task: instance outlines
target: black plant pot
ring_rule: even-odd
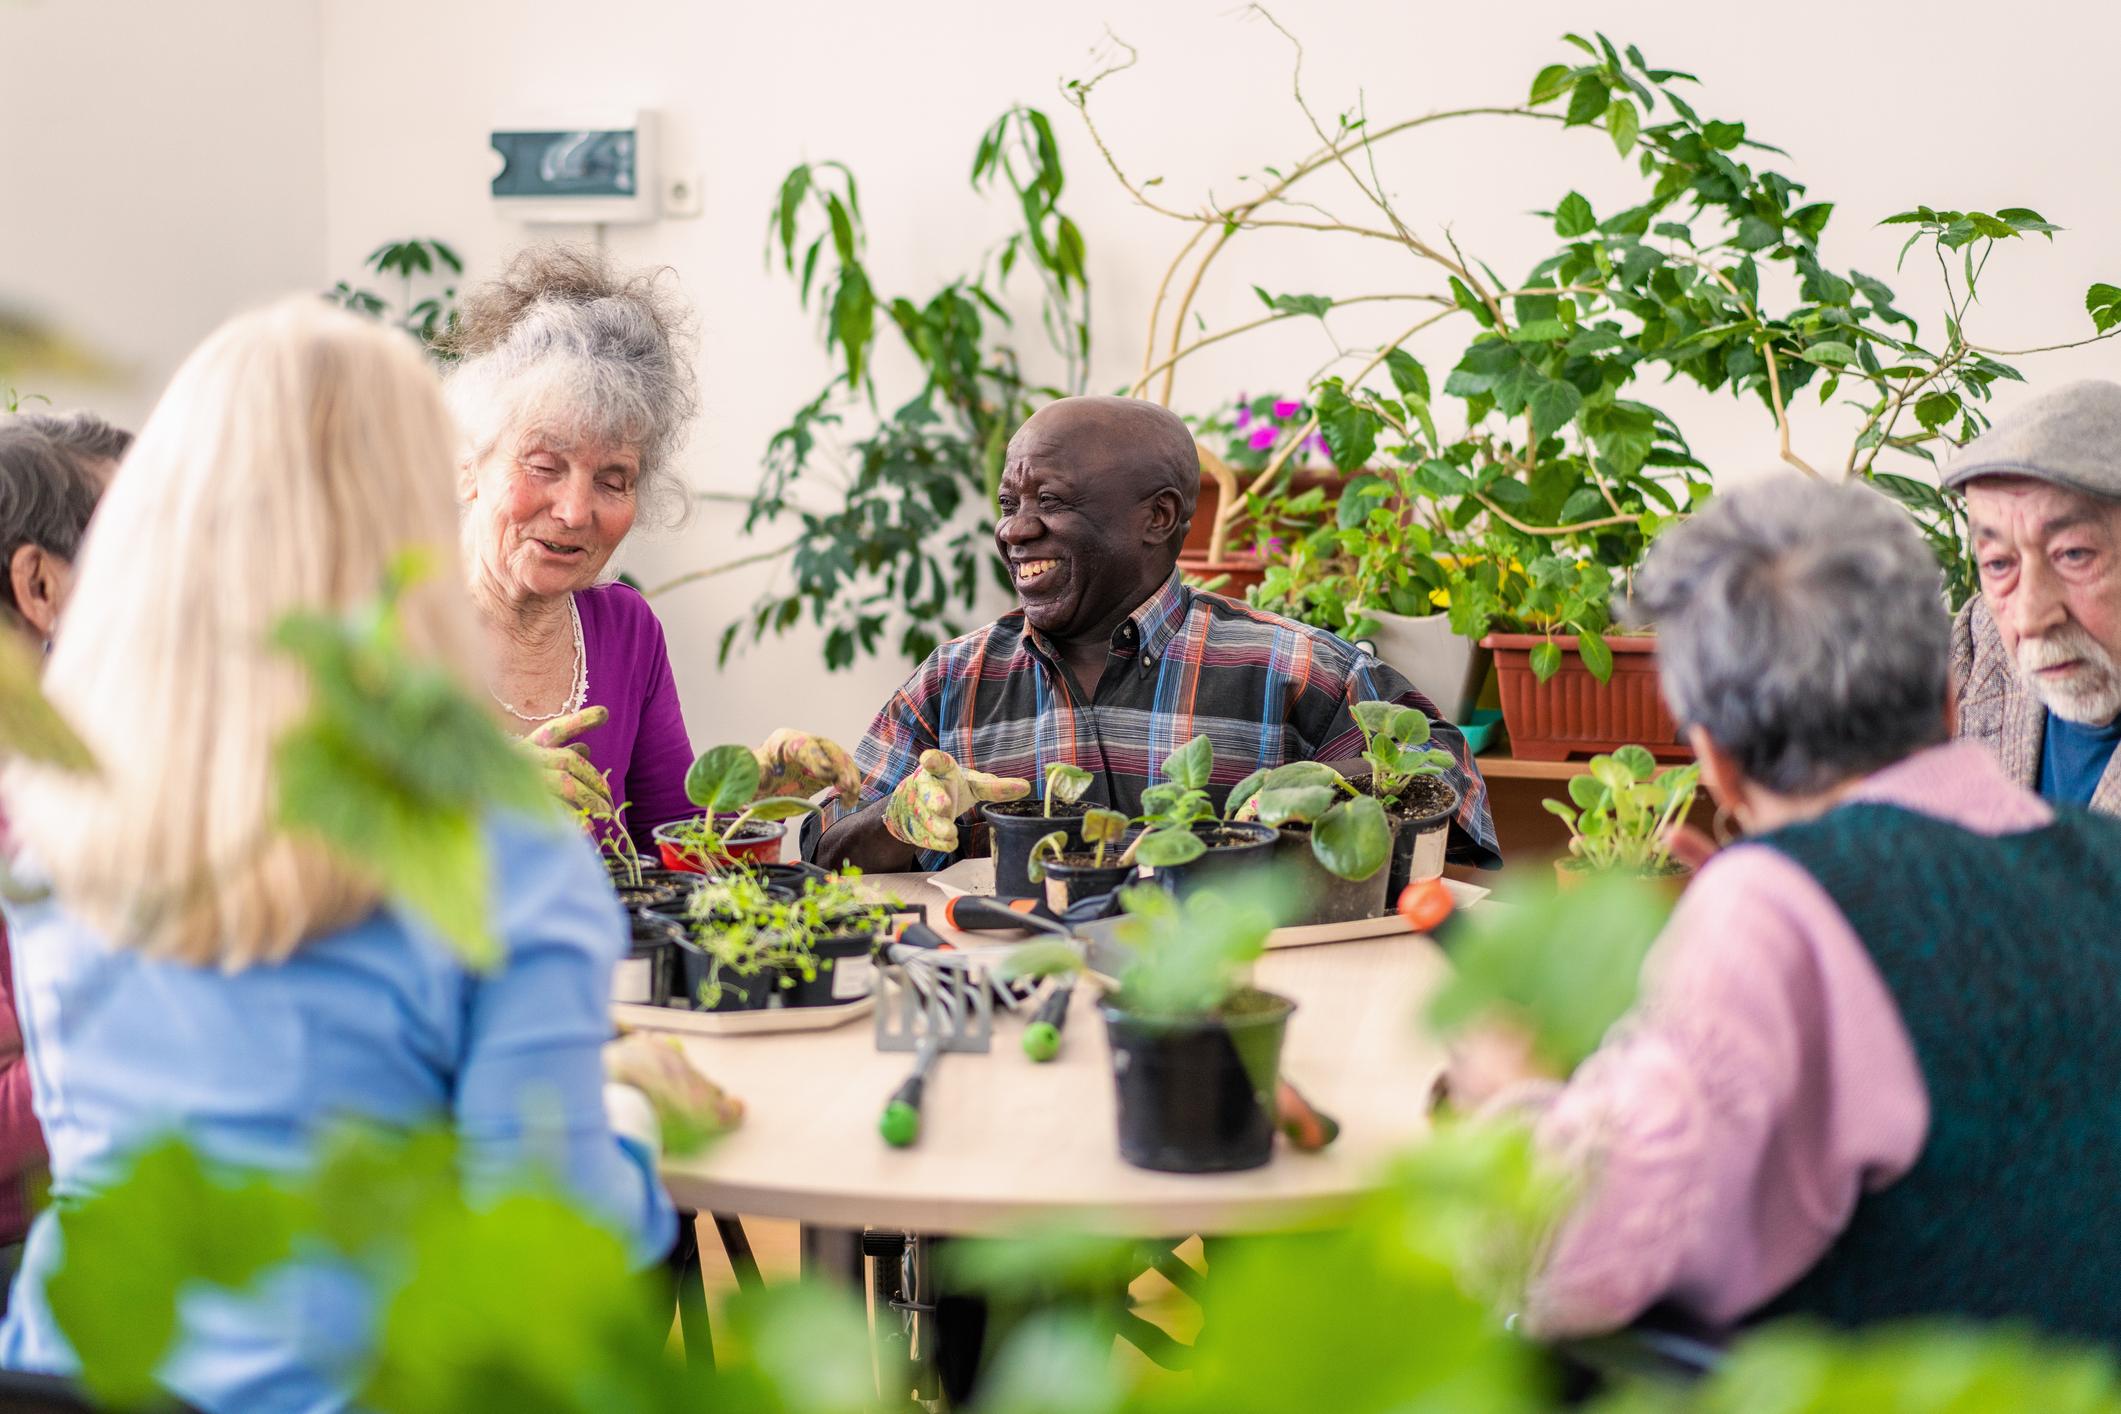
[[[1337,923],[1379,917],[1388,910],[1388,864],[1380,865],[1368,878],[1350,881],[1333,873],[1320,862],[1313,851],[1311,829],[1308,825],[1283,824],[1274,860],[1285,876],[1301,881],[1303,904],[1290,921],[1292,926]]]
[[[1457,790],[1445,782],[1451,798],[1440,807],[1432,806],[1420,815],[1406,814],[1399,816],[1386,889],[1386,907],[1393,907],[1412,880],[1440,877],[1450,825],[1460,803]]]
[[[1113,892],[1136,877],[1136,865],[1112,863],[1124,849],[1126,841],[1108,843],[1106,854],[1107,863],[1101,867],[1094,865],[1089,854],[1045,863],[1042,887],[1047,907],[1056,913],[1063,912],[1080,900]]]
[[[683,930],[678,924],[666,917],[644,911],[629,914],[631,926],[631,945],[628,956],[618,966],[613,973],[612,998],[614,1002],[663,1006],[669,1004],[675,956]]]
[[[643,870],[642,882],[637,885],[629,884],[615,878],[612,883],[622,905],[630,911],[646,908],[660,908],[676,903],[681,897],[682,891],[674,881],[661,877],[650,878],[648,871]]]
[[[1224,1014],[1203,1018],[1169,1019],[1136,1017],[1108,1001],[1102,1004],[1117,1091],[1119,1147],[1123,1159],[1139,1168],[1184,1173],[1226,1172],[1261,1167],[1271,1158],[1281,1048],[1294,1002],[1271,993],[1246,991],[1233,998]]]
[[[814,975],[806,979],[798,970],[762,969],[748,976],[739,976],[726,967],[720,970],[720,992],[712,1007],[700,1006],[701,993],[715,973],[714,958],[687,937],[677,941],[672,1004],[720,1012],[823,1006],[850,1002],[868,993],[874,983],[869,958],[875,939],[869,933],[820,940],[813,949],[816,965]]]
[[[1242,873],[1268,863],[1279,843],[1279,831],[1258,822],[1219,822],[1197,826],[1195,831],[1209,846],[1207,853],[1188,863],[1152,869],[1152,877],[1180,897],[1202,887],[1232,882]]]
[[[1041,801],[1026,800],[981,806],[982,816],[990,830],[995,879],[995,896],[1009,898],[1036,896],[1041,890],[1029,879],[1028,864],[1031,848],[1041,838],[1057,831],[1066,835],[1063,853],[1083,849],[1082,824],[1089,807],[1080,803],[1056,806],[1054,815],[1044,815]]]

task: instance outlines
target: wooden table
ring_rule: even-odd
[[[1266,1167],[1237,1175],[1176,1175],[1137,1170],[1119,1159],[1107,1045],[1090,986],[1078,986],[1059,1058],[1035,1065],[1020,1050],[1022,1019],[998,1012],[991,1054],[942,1054],[926,1088],[921,1139],[913,1149],[891,1149],[876,1128],[885,1101],[911,1068],[910,1054],[877,1052],[868,1017],[830,1031],[734,1037],[685,1037],[691,1059],[748,1105],[745,1124],[703,1157],[666,1162],[665,1181],[680,1208],[793,1219],[815,1228],[885,1227],[932,1235],[988,1233],[1058,1216],[1089,1230],[1130,1237],[1232,1232],[1278,1225],[1345,1202],[1370,1188],[1386,1160],[1426,1133],[1426,1101],[1443,1056],[1419,1026],[1419,1007],[1444,974],[1443,956],[1425,937],[1404,937],[1273,951],[1256,965],[1256,982],[1295,999],[1283,1067],[1313,1103],[1342,1121],[1342,1137],[1322,1154],[1292,1152],[1281,1140]],[[941,895],[916,874],[871,878],[939,917]]]

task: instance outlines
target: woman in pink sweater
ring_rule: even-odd
[[[1657,625],[1662,686],[1719,803],[1748,833],[1701,868],[1652,952],[1638,1005],[1567,1082],[1497,1065],[1492,1044],[1451,1076],[1460,1104],[1532,1112],[1541,1144],[1584,1183],[1528,1294],[1527,1325],[1544,1336],[1610,1331],[1658,1304],[1717,1327],[1760,1315],[1805,1314],[1847,1325],[1919,1315],[2011,1319],[2102,1340],[2121,1338],[2121,1227],[2109,1215],[2111,1180],[2121,1173],[2121,1030],[2111,1022],[2121,971],[2112,927],[2121,907],[2121,823],[2046,802],[2008,780],[1979,744],[1951,741],[1946,687],[1948,624],[1934,559],[1904,516],[1873,492],[1787,480],[1728,496],[1659,544],[1639,578],[1636,608]]]

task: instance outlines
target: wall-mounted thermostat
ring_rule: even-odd
[[[567,122],[532,122],[493,131],[489,139],[501,162],[490,189],[501,213],[531,223],[620,223],[656,220],[659,193],[653,113],[638,111],[599,121],[581,121],[582,114]]]

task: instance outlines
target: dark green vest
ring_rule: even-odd
[[[1757,840],[1784,853],[1820,883],[1876,963],[1911,1037],[1931,1105],[1930,1127],[1916,1166],[1898,1182],[1859,1201],[1847,1230],[1815,1268],[1761,1314],[1809,1313],[1846,1326],[1920,1314],[2025,1319],[2050,1331],[2121,1342],[2121,821],[2066,808],[2045,828],[1992,838],[1889,805],[1854,804]]]

